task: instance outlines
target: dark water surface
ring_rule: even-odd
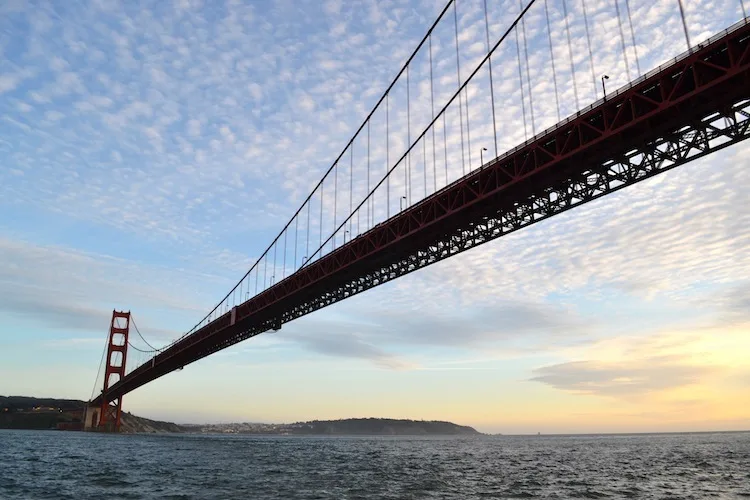
[[[0,431],[0,499],[158,498],[191,499],[259,498],[264,499],[398,499],[535,498],[750,499],[750,433],[606,436],[428,438],[386,437],[259,437],[228,435],[109,435],[70,432]]]

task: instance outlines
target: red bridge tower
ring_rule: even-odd
[[[112,318],[108,341],[104,381],[104,393],[112,385],[123,378],[125,374],[130,318],[130,312],[121,312],[113,310]],[[111,402],[104,400],[102,402],[98,425],[98,429],[113,432],[118,432],[120,428],[122,396]]]

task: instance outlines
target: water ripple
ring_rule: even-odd
[[[695,499],[750,498],[750,433],[685,434],[673,435],[418,438],[396,437],[283,437],[180,435],[152,435],[128,436],[62,432],[0,431],[0,499],[79,498],[83,497],[197,499],[261,498],[266,499],[399,499],[532,498],[553,499],[582,498]]]

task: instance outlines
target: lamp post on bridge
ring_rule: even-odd
[[[400,211],[403,211],[403,203],[406,199],[406,196],[402,196],[400,199]]]
[[[605,80],[609,80],[609,76],[605,74],[605,75],[602,76],[601,79],[602,86],[604,99],[606,99],[606,95]]]
[[[480,168],[484,166],[483,157],[483,152],[487,151],[487,149],[486,147],[482,147],[480,151]]]

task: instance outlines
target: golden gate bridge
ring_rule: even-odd
[[[739,142],[750,137],[750,23],[743,0],[738,1],[739,16],[726,12],[715,13],[724,30],[694,44],[683,0],[674,0],[670,19],[682,29],[666,42],[655,43],[651,32],[638,30],[638,20],[648,16],[648,5],[631,9],[630,0],[615,0],[595,17],[585,0],[534,0],[514,6],[513,2],[450,0],[336,159],[252,267],[199,323],[170,344],[156,350],[139,332],[129,312],[113,312],[100,374],[104,383],[86,411],[86,428],[118,430],[123,396],[160,377],[253,336],[280,329],[284,323],[547,218]],[[595,29],[605,13],[618,25],[601,53]]]

